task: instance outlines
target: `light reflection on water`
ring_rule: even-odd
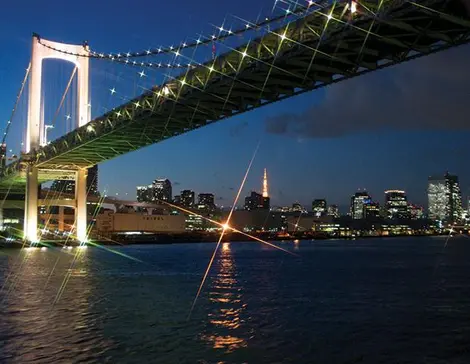
[[[245,339],[237,336],[243,323],[241,319],[241,313],[247,307],[243,303],[242,288],[237,280],[237,268],[235,263],[235,259],[231,253],[230,243],[227,242],[222,244],[221,253],[215,266],[216,272],[211,284],[211,290],[209,294],[212,309],[208,316],[209,321],[212,326],[200,337],[204,340],[212,344],[214,349],[223,349],[227,352],[231,352],[239,348],[248,346]],[[217,334],[210,334],[211,331]]]

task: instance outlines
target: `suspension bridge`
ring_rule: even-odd
[[[101,53],[91,50],[88,44],[72,45],[45,40],[33,34],[31,63],[22,86],[28,85],[29,91],[26,134],[21,157],[2,168],[0,180],[0,189],[3,194],[14,193],[25,193],[24,238],[32,242],[38,241],[38,188],[41,183],[58,179],[71,179],[76,181],[74,205],[76,209],[76,235],[78,240],[86,242],[86,174],[89,167],[144,147],[236,115],[313,90],[437,52],[468,43],[470,39],[470,2],[466,0],[430,0],[424,1],[380,0],[374,1],[337,1],[320,4],[311,1],[285,9],[285,14],[264,19],[260,22],[246,22],[236,29],[219,27],[217,34],[202,36],[193,42],[135,52]],[[74,129],[52,141],[47,141],[47,128],[41,113],[41,87],[42,61],[49,58],[58,59],[75,64],[72,78],[76,74],[76,103]],[[92,120],[89,96],[89,70],[90,60],[96,63],[110,63],[137,70],[141,78],[156,70],[165,70],[165,81],[146,86],[140,96],[127,99]],[[212,56],[202,60],[197,58],[196,50],[212,44]],[[227,51],[216,54],[215,45],[223,44]],[[118,92],[114,87],[109,89],[111,96]],[[171,58],[170,62],[162,62],[159,57]],[[7,124],[6,137],[12,120]]]

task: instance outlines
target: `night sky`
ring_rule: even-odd
[[[245,187],[244,196],[251,189],[260,190],[263,168],[268,168],[272,205],[284,205],[298,201],[307,205],[315,198],[326,198],[328,202],[346,206],[350,196],[358,189],[366,188],[375,200],[382,203],[384,189],[406,189],[411,201],[426,206],[427,177],[432,174],[443,174],[447,171],[459,175],[464,196],[470,193],[469,136],[470,73],[467,68],[470,51],[468,46],[424,58],[315,91],[229,119],[101,164],[99,186],[110,194],[135,198],[135,185],[148,184],[157,177],[168,177],[173,183],[174,194],[183,189],[215,193],[220,205],[230,205],[250,159],[259,142],[260,147]],[[177,44],[202,31],[211,30],[211,24],[219,25],[233,15],[252,20],[263,14],[269,14],[273,4],[272,0],[202,1],[115,1],[111,2],[83,0],[79,2],[19,0],[3,3],[0,19],[0,126],[4,128],[30,56],[31,33],[36,32],[49,39],[73,43],[88,40],[93,50],[106,52],[140,50],[161,45]],[[19,144],[19,140],[8,140],[9,144]]]

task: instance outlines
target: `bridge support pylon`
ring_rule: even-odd
[[[75,198],[76,206],[75,217],[75,221],[77,240],[81,243],[86,243],[87,239],[87,176],[88,172],[87,169],[80,169],[76,172],[75,185]]]
[[[25,203],[24,226],[24,239],[32,243],[38,243],[38,191],[39,186],[38,181],[38,168],[32,165],[28,165],[26,172],[26,188]]]

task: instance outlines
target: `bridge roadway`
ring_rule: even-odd
[[[0,180],[0,191],[24,192],[26,163],[38,165],[40,182],[56,179],[72,178],[74,169],[87,167],[229,117],[318,88],[469,42],[470,30],[469,0],[429,0],[423,1],[379,0],[361,3],[380,15],[375,17],[358,12],[350,18],[345,1],[298,19],[217,58],[187,71],[171,81],[152,90],[52,142],[48,145],[23,156],[16,162],[7,166]]]

